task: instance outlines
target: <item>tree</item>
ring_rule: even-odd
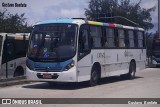
[[[89,4],[88,9],[86,7],[85,12],[85,14],[88,19],[92,20],[96,20],[96,16],[100,14],[104,14],[113,13],[114,16],[122,16],[132,21],[137,23],[146,30],[152,29],[155,26],[150,22],[152,21],[151,12],[155,11],[155,6],[151,8],[147,9],[143,8],[140,6],[141,2],[141,0],[137,3],[131,3],[130,0],[90,0]],[[117,17],[114,22],[125,25],[132,25],[132,26],[134,25],[124,19],[120,19],[120,21]]]
[[[30,32],[31,28],[31,26],[28,26],[27,21],[26,23],[26,18],[24,18],[25,13],[24,15],[24,13],[19,15],[18,13],[17,15],[17,13],[13,15],[14,14],[10,14],[9,12],[6,11],[8,10],[5,10],[1,12],[0,10],[0,32],[12,33],[16,33],[20,32],[18,33]]]

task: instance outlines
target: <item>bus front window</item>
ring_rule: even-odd
[[[29,48],[28,55],[29,58],[33,60],[44,61],[63,61],[71,58],[75,55],[76,43],[76,31],[77,29],[76,25],[70,24],[54,24],[50,25],[43,25],[35,26],[34,30],[31,36]]]

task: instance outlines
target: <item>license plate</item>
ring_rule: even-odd
[[[43,76],[43,78],[47,79],[51,79],[52,77],[52,75],[48,73],[44,73]]]

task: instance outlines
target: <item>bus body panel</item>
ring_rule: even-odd
[[[113,49],[106,49],[102,50],[98,49],[98,50],[93,49],[90,54],[86,56],[78,62],[78,71],[80,71],[79,76],[80,79],[82,75],[83,76],[87,78],[84,80],[90,79],[91,70],[95,62],[96,64],[96,62],[100,63],[101,67],[101,77],[105,77],[118,75],[127,73],[128,71],[129,65],[129,61],[128,63],[127,58],[123,57],[125,53],[126,50],[124,49],[117,49],[119,50]],[[90,59],[92,60],[89,60]]]
[[[101,50],[97,49],[98,50],[93,49],[90,54],[86,56],[78,62],[78,69],[79,73],[78,78],[79,81],[85,81],[90,79],[91,69],[92,71],[93,64],[97,62],[100,63],[101,67],[101,77],[115,76],[125,74],[129,72],[129,65],[132,59],[134,59],[136,62],[136,70],[138,71],[144,69],[145,69],[145,59],[146,61],[145,53],[146,55],[145,49],[110,49]]]
[[[22,67],[24,71],[26,68],[26,64],[25,66],[26,58],[27,57],[21,57],[23,58],[18,58],[11,61],[7,62],[8,66],[8,78],[13,78],[14,76],[15,70],[16,72],[17,67]],[[1,71],[1,79],[7,78],[6,77],[6,63],[5,63],[0,66],[2,66]],[[25,74],[27,72],[24,72],[24,76]]]
[[[129,65],[128,60],[128,56],[126,55],[127,51],[126,49],[108,49],[110,50],[106,50],[106,55],[107,53],[106,58],[106,62],[108,63],[106,63],[110,69],[109,72],[109,76],[113,76],[122,74],[126,74],[128,71],[128,67]]]
[[[136,65],[137,71],[144,69],[146,64],[146,49],[129,49],[129,53],[130,51],[129,56],[129,60],[130,62],[133,58],[136,62]]]

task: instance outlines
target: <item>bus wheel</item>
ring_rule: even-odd
[[[15,70],[14,77],[20,76],[24,76],[24,71],[22,67],[19,67]]]
[[[131,62],[129,68],[129,72],[127,74],[123,74],[119,76],[123,79],[134,79],[135,77],[136,67],[134,62]]]
[[[99,78],[99,74],[96,68],[93,68],[91,72],[91,77],[89,82],[90,86],[96,86],[98,82]]]
[[[130,66],[129,67],[129,73],[127,74],[127,78],[130,79],[134,79],[135,77],[136,70],[136,66],[134,62],[131,62]]]

